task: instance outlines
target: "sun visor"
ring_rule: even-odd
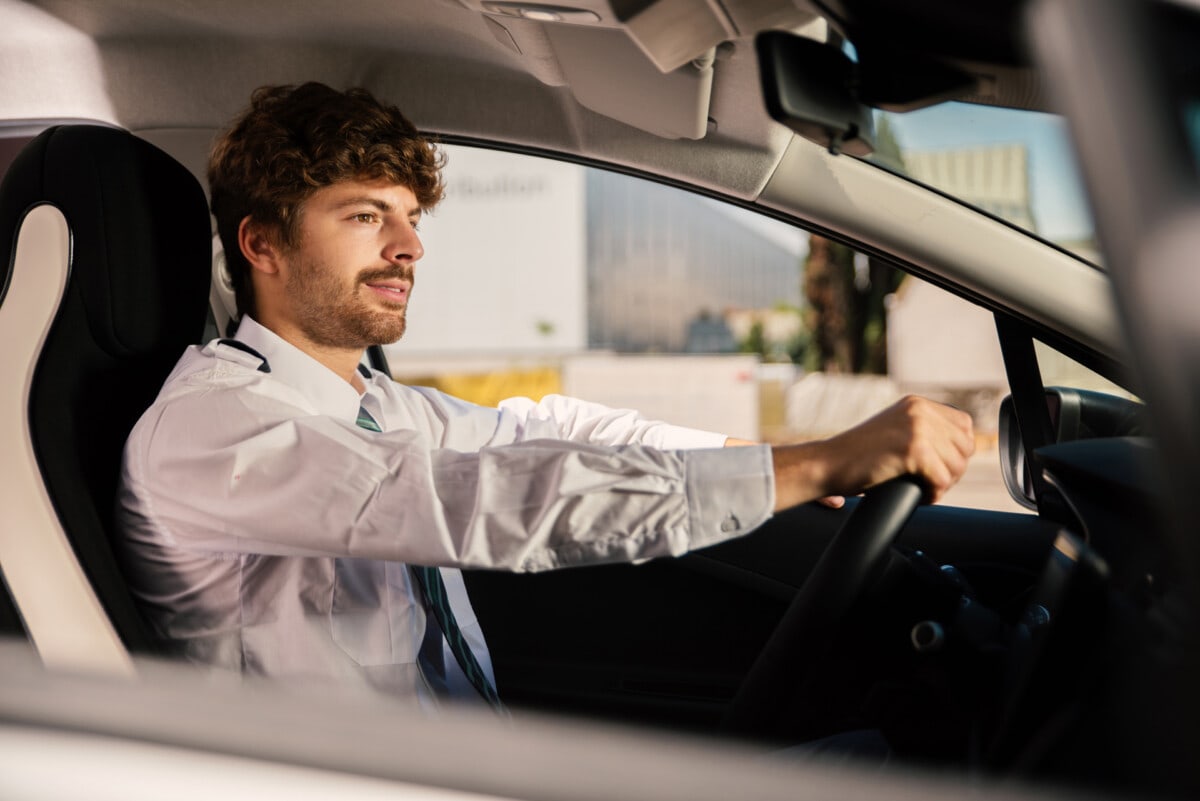
[[[726,0],[706,3],[701,0],[611,0],[612,9],[630,36],[661,71],[666,72],[679,68],[722,42],[737,38],[741,32],[783,28],[795,29],[819,19],[816,13],[798,8],[791,0]]]
[[[662,137],[674,139],[700,139],[706,134],[713,75],[714,50],[710,50],[676,70],[664,74],[622,30],[564,25],[548,25],[546,32],[572,93],[580,104],[593,111]]]
[[[482,12],[500,43],[532,61],[541,58],[545,63],[530,71],[546,84],[558,86],[566,82],[579,105],[639,129],[669,139],[701,139],[708,130],[714,59],[718,47],[742,36],[745,31],[780,29],[796,30],[823,21],[813,10],[799,7],[790,0],[558,0],[456,0],[461,5]],[[548,42],[554,59],[546,59],[532,42]]]
[[[547,0],[456,0],[463,6],[477,10],[498,20],[520,20],[552,25],[586,26],[624,31],[661,73],[670,73],[699,58],[724,42],[739,38],[749,32],[771,29],[796,29],[821,18],[813,9],[799,7],[794,0]]]

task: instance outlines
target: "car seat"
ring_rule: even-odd
[[[156,649],[127,589],[112,548],[114,502],[123,445],[129,430],[152,400],[185,347],[203,338],[211,261],[210,225],[204,193],[196,179],[168,154],[124,130],[96,125],[61,125],[46,130],[22,150],[0,183],[0,263],[6,270],[0,289],[0,368],[5,376],[0,394],[0,441],[5,452],[0,497],[5,523],[0,532],[0,567],[27,633],[48,665],[129,664],[128,653]]]

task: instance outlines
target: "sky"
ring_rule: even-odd
[[[1075,241],[1090,238],[1093,229],[1080,178],[1069,143],[1065,123],[1056,115],[959,103],[947,103],[908,113],[888,115],[902,150],[929,151],[967,148],[985,145],[1021,143],[1028,147],[1033,213],[1041,236],[1055,242]]]

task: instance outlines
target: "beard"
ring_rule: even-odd
[[[391,304],[388,310],[379,310],[376,298],[370,304],[362,295],[366,283],[389,279],[404,279],[412,285],[414,271],[411,265],[360,271],[348,288],[334,273],[317,262],[303,261],[296,264],[287,281],[287,290],[295,304],[297,323],[304,334],[312,343],[325,347],[341,349],[361,349],[374,345],[390,344],[399,340],[406,330],[407,299],[411,296],[411,289],[404,301]]]

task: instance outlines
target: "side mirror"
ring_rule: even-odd
[[[1068,442],[1087,439],[1146,435],[1145,407],[1138,401],[1095,391],[1047,386],[1045,393],[1055,442]],[[1009,494],[1019,504],[1034,511],[1038,508],[1032,475],[1011,396],[1004,398],[1000,407],[998,432],[1002,476]]]
[[[757,35],[756,47],[765,102],[770,116],[805,138],[824,146],[834,153],[842,152],[857,156],[868,156],[874,149],[874,127],[871,109],[859,101],[856,91],[857,81],[856,66],[839,48],[810,39],[781,31],[769,31]]]
[[[998,441],[1001,472],[1005,486],[1011,498],[1020,505],[1033,511],[1037,511],[1037,503],[1032,474],[1029,467],[1011,395],[1004,398],[1000,406],[998,426]]]

